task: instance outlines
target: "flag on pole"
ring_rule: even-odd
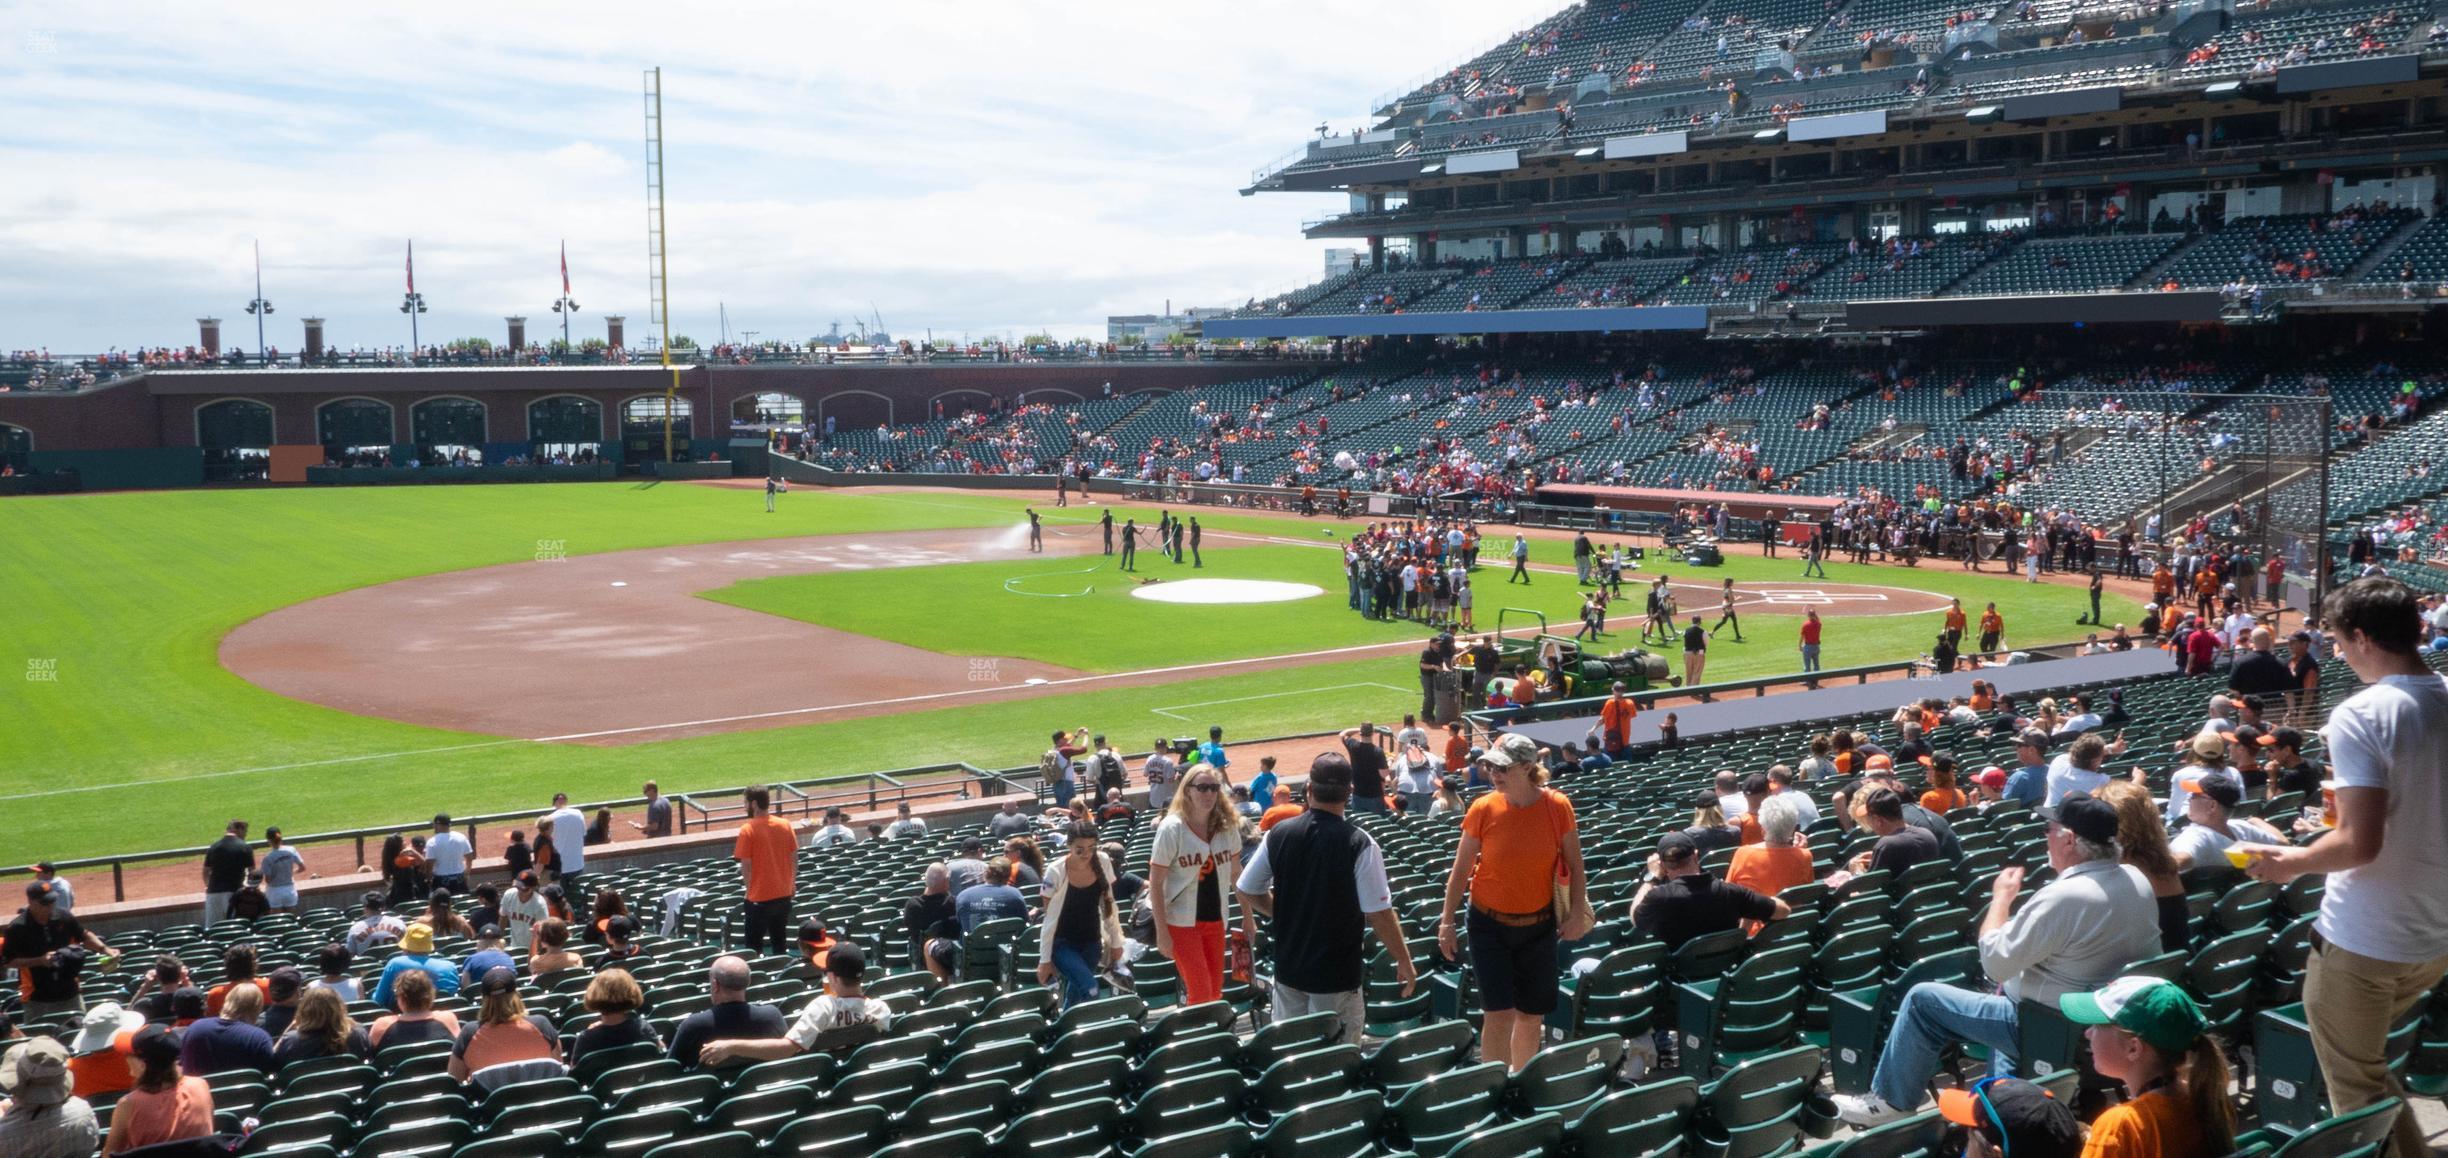
[[[560,267],[564,290],[564,298],[570,297],[571,289],[566,253],[566,241],[561,242]]]
[[[414,285],[413,262],[413,241],[409,240],[407,247],[406,274],[407,292],[411,294],[415,292]]]

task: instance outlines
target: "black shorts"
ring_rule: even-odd
[[[1470,959],[1479,988],[1481,1008],[1486,1011],[1511,1011],[1543,1017],[1557,1009],[1559,995],[1558,928],[1552,919],[1529,926],[1512,926],[1500,923],[1473,907],[1466,920]]]

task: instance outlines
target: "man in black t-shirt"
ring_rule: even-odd
[[[1737,928],[1743,920],[1767,921],[1785,918],[1791,912],[1787,902],[1718,879],[1700,868],[1697,844],[1682,831],[1664,835],[1648,864],[1649,877],[1632,901],[1631,917],[1635,926],[1657,938],[1670,952],[1704,934]]]
[[[752,979],[747,961],[735,956],[723,956],[712,962],[709,978],[711,1001],[709,1008],[690,1014],[674,1029],[668,1055],[685,1068],[696,1068],[703,1045],[715,1040],[780,1038],[790,1027],[780,1011],[770,1004],[748,1001],[746,991]]]
[[[1708,637],[1700,616],[1693,615],[1683,637],[1683,655],[1685,676],[1683,686],[1692,687],[1700,684],[1705,665]]]
[[[1438,675],[1451,669],[1455,642],[1450,634],[1439,634],[1419,655],[1419,675],[1422,704],[1419,714],[1421,719],[1436,721],[1435,680]]]
[[[2256,627],[2249,634],[2246,650],[2240,653],[2233,666],[2228,683],[2229,689],[2248,695],[2257,695],[2273,700],[2297,687],[2298,683],[2288,664],[2273,653],[2273,635],[2267,627]]]
[[[233,819],[229,824],[223,836],[207,849],[203,863],[203,876],[205,899],[205,924],[209,926],[227,917],[231,900],[245,882],[246,873],[255,867],[254,855],[246,840],[248,826],[245,821]]]
[[[55,1014],[78,1014],[84,1009],[78,980],[87,955],[109,955],[108,946],[67,913],[57,911],[55,888],[47,882],[35,881],[26,886],[27,904],[0,935],[0,961],[25,977],[21,1015],[28,1020],[46,1018]]]
[[[1940,855],[1938,841],[1929,831],[1906,823],[1904,818],[1905,800],[1896,790],[1882,786],[1867,788],[1857,806],[1860,825],[1880,838],[1871,850],[1856,857],[1851,867],[1857,873],[1882,869],[1896,875],[1924,861],[1937,859]]]
[[[1387,756],[1376,742],[1374,724],[1365,722],[1356,728],[1344,730],[1339,737],[1352,768],[1352,811],[1385,813],[1386,773],[1388,769]]]

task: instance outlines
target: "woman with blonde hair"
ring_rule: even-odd
[[[1232,882],[1238,878],[1242,837],[1239,819],[1226,795],[1224,776],[1215,766],[1202,762],[1190,768],[1156,833],[1150,861],[1149,885],[1157,913],[1157,950],[1176,961],[1184,1005],[1221,1000],[1224,965],[1224,933],[1228,925]]]
[[[2126,1101],[2103,1112],[2092,1124],[2082,1158],[2121,1158],[2132,1155],[2224,1154],[2234,1149],[2236,1118],[2228,1094],[2231,1069],[2199,1006],[2174,982],[2146,976],[2125,976],[2091,993],[2066,993],[2060,999],[2060,1008],[2071,1021],[2084,1025],[2094,1068],[2103,1076],[2122,1083],[2128,1093]]]
[[[2114,807],[2118,815],[2118,842],[2122,863],[2140,870],[2151,884],[2156,903],[2163,952],[2183,948],[2189,943],[2190,909],[2165,826],[2146,786],[2130,781],[2115,781],[2105,785],[2094,794]]]
[[[464,1082],[475,1073],[497,1065],[534,1060],[560,1060],[560,1036],[549,1020],[526,1009],[519,993],[519,980],[515,971],[505,965],[487,970],[479,986],[482,996],[477,1025],[461,1039],[448,1067],[451,1076]]]
[[[368,1035],[349,1018],[344,1001],[330,989],[308,989],[299,996],[296,1012],[289,1028],[274,1045],[273,1059],[275,1072],[293,1062],[331,1056],[350,1055],[362,1058],[371,1057],[372,1049]]]
[[[1741,841],[1741,831],[1725,819],[1722,803],[1712,790],[1705,790],[1695,801],[1692,823],[1684,832],[1694,841],[1702,855],[1721,849],[1737,847]],[[1543,784],[1543,772],[1540,778]]]

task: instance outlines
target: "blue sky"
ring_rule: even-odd
[[[1339,195],[1238,196],[1255,168],[1299,146],[1322,119],[1346,129],[1370,102],[1557,10],[1558,0],[1419,0],[1403,5],[1252,0],[1232,5],[909,1],[886,5],[743,3],[718,6],[427,5],[372,9],[278,2],[223,6],[40,1],[0,6],[0,345],[71,352],[193,342],[197,316],[222,316],[228,341],[252,347],[250,243],[261,239],[274,347],[300,345],[299,317],[323,315],[338,347],[404,344],[402,250],[414,236],[426,339],[501,335],[506,313],[549,326],[560,240],[567,238],[581,336],[601,336],[603,315],[622,312],[642,334],[648,313],[640,71],[663,66],[674,331],[713,341],[721,302],[734,330],[800,340],[877,308],[897,335],[1100,334],[1105,314],[1227,303],[1316,279],[1323,246],[1299,237],[1299,222],[1343,209]]]

